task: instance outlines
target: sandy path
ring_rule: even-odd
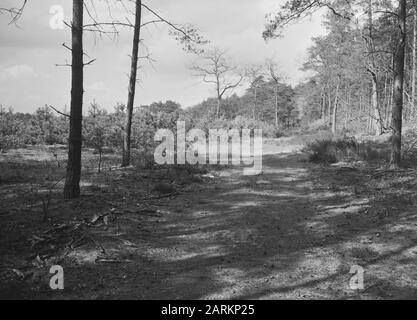
[[[332,191],[326,185],[320,184],[311,173],[315,169],[305,161],[305,156],[297,152],[299,147],[281,142],[277,145],[266,145],[263,167],[263,175],[255,177],[242,176],[240,168],[224,170],[214,185],[176,199],[171,205],[175,210],[164,217],[154,235],[155,242],[150,246],[148,241],[142,249],[148,260],[146,274],[151,275],[151,281],[140,274],[135,281],[145,281],[139,292],[127,290],[125,297],[176,299],[241,299],[366,298],[415,297],[415,272],[413,268],[417,258],[410,253],[414,247],[414,241],[393,241],[394,235],[384,233],[385,224],[374,221],[372,217],[363,214],[365,208],[369,208],[369,199],[344,192]],[[353,265],[361,265],[366,271],[364,290],[356,292],[349,287],[350,270]],[[413,260],[399,263],[408,254]],[[404,269],[408,272],[404,280]],[[398,270],[398,274],[393,274],[393,270]]]
[[[119,239],[112,242],[113,248],[103,241],[109,255],[113,253],[118,263],[96,263],[97,250],[93,246],[90,251],[83,246],[69,255],[80,263],[69,261],[64,263],[66,288],[62,293],[46,293],[45,298],[73,298],[98,299],[115,298],[140,299],[280,299],[417,298],[417,253],[415,227],[417,223],[416,206],[406,207],[393,205],[390,199],[383,200],[364,191],[359,193],[353,185],[361,187],[361,172],[335,172],[308,164],[304,155],[298,152],[301,147],[288,138],[268,142],[264,147],[263,174],[259,176],[244,176],[238,167],[225,169],[209,183],[193,184],[177,197],[157,204],[160,210],[153,213],[138,213],[134,189],[141,181],[123,179],[109,187],[108,194],[116,195],[118,186],[131,190],[133,194],[121,200],[124,209],[131,208],[117,219]],[[356,265],[363,267],[365,271],[364,289],[359,291],[352,290],[349,285],[351,267]],[[129,243],[119,242],[122,238]]]

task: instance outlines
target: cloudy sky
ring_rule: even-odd
[[[61,44],[70,44],[70,33],[68,29],[51,29],[51,7],[58,5],[62,6],[66,22],[71,19],[71,1],[45,0],[39,1],[29,0],[25,13],[18,27],[8,24],[8,17],[0,14],[0,103],[5,107],[13,106],[14,110],[24,112],[31,112],[47,103],[63,110],[65,105],[69,105],[70,79],[70,69],[66,67],[57,67],[56,64],[64,64],[70,60],[69,52]],[[305,57],[306,50],[311,43],[311,37],[324,33],[319,17],[313,17],[287,29],[284,38],[265,43],[261,36],[264,27],[266,14],[275,10],[284,0],[148,0],[143,2],[150,6],[164,17],[176,23],[190,23],[198,27],[203,36],[211,41],[211,45],[227,50],[234,62],[241,64],[262,62],[266,58],[275,58],[280,64],[283,72],[293,85],[306,76],[298,70]],[[183,51],[180,45],[169,35],[166,27],[160,25],[147,27],[141,37],[151,52],[154,60],[153,66],[146,64],[141,71],[138,87],[136,105],[148,104],[154,101],[175,100],[185,107],[189,107],[214,94],[212,88],[193,76],[188,67],[196,57]],[[125,102],[127,95],[128,72],[130,63],[130,58],[132,30],[124,29],[116,40],[106,38],[96,39],[90,35],[86,35],[85,50],[91,58],[98,59],[91,65],[85,68],[85,106],[94,100],[110,111],[117,102]],[[101,6],[102,0],[95,0],[97,4],[96,9],[101,21],[109,20],[108,10]],[[117,6],[112,8],[112,17],[121,18],[124,14],[122,8]],[[2,0],[3,7],[18,0]],[[152,17],[145,12],[143,20],[148,20]]]

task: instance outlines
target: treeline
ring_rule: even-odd
[[[373,131],[377,134],[387,131],[391,132],[391,167],[398,168],[401,164],[402,137],[403,121],[415,117],[416,65],[417,5],[415,1],[397,0],[354,0],[350,1],[338,0],[326,1],[304,0],[288,0],[280,7],[279,12],[270,16],[263,35],[264,39],[270,39],[281,35],[286,26],[322,9],[328,12],[325,23],[329,33],[325,36],[316,38],[309,52],[309,59],[304,68],[315,73],[310,84],[309,98],[315,98],[314,107],[304,109],[304,116],[311,119],[320,119],[330,124],[335,133],[341,125],[345,128],[355,126],[366,131]]]
[[[294,104],[295,90],[290,86],[283,83],[275,84],[271,81],[266,80],[261,76],[257,83],[255,89],[254,85],[250,86],[242,96],[234,94],[229,97],[222,99],[219,118],[216,116],[218,103],[216,98],[209,98],[195,106],[188,109],[187,114],[193,126],[205,129],[222,127],[223,128],[234,128],[263,129],[265,137],[279,137],[287,130],[299,125],[299,114]]]
[[[14,113],[12,107],[7,110],[0,106],[0,150],[6,150],[12,148],[18,148],[26,145],[47,144],[66,144],[68,137],[68,122],[65,116],[56,116],[49,107],[38,108],[33,114],[15,112]]]
[[[38,108],[33,114],[16,112],[11,108],[7,110],[0,108],[0,150],[4,151],[8,149],[40,144],[51,145],[68,143],[69,129],[68,124],[70,119],[64,114],[58,114],[48,106]],[[122,103],[115,106],[113,111],[109,112],[95,102],[90,105],[83,119],[82,137],[84,147],[93,148],[100,152],[105,148],[121,149],[123,145],[123,137],[126,114],[126,107]],[[133,129],[132,146],[139,149],[153,141],[153,136],[157,129],[162,128],[173,129],[181,114],[185,114],[178,103],[168,101],[164,103],[160,102],[138,108],[134,115],[132,125]]]
[[[158,129],[169,129],[175,131],[178,120],[186,121],[187,129],[198,128],[206,130],[215,128],[262,129],[266,137],[278,137],[287,129],[293,128],[299,123],[298,112],[294,107],[295,90],[290,86],[283,83],[275,84],[271,81],[266,81],[262,78],[257,85],[255,99],[254,88],[250,86],[242,97],[235,94],[222,100],[222,106],[219,119],[216,115],[217,102],[215,98],[210,98],[195,106],[188,109],[182,109],[180,104],[172,101],[158,102],[136,108],[133,114],[132,123],[131,146],[148,154],[152,151],[154,135]],[[27,113],[14,112],[12,108],[0,108],[0,150],[4,151],[8,149],[41,144],[51,145],[68,143],[69,129],[69,118],[65,112],[58,113],[48,105],[37,109],[33,114]],[[94,101],[89,107],[83,118],[82,137],[84,146],[96,149],[100,154],[105,147],[117,150],[122,150],[125,129],[126,109],[125,105],[117,104],[111,113]]]

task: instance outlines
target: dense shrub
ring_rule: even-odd
[[[0,149],[3,150],[24,147],[25,145],[48,144],[65,144],[68,136],[68,120],[62,116],[56,116],[47,106],[39,109],[33,114],[15,113],[11,110],[5,111],[1,109],[0,116]]]
[[[164,103],[160,102],[151,104],[150,106],[145,106],[138,109],[133,118],[132,129],[132,148],[136,149],[132,158],[134,165],[141,167],[148,167],[154,165],[154,151],[159,143],[154,141],[155,134],[160,129],[170,129],[175,135],[177,130],[177,121],[181,120],[182,112],[180,105],[172,101],[168,101]]]
[[[322,139],[307,143],[307,144],[303,151],[309,155],[309,161],[316,163],[321,163],[330,164],[340,162],[361,161],[376,162],[387,161],[389,154],[387,151],[389,148],[388,144],[380,143],[369,141],[358,142],[354,137],[339,137],[341,138]]]
[[[24,146],[15,136],[11,136],[7,135],[8,136],[0,136],[0,151],[4,152],[10,149],[14,148],[18,148]]]
[[[307,144],[303,151],[309,154],[309,161],[316,163],[333,163],[337,162],[336,153],[336,148],[332,140],[318,140]]]

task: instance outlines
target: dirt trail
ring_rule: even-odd
[[[137,237],[143,239],[134,256],[134,261],[126,270],[129,280],[125,286],[114,282],[114,293],[107,293],[106,297],[160,299],[284,299],[323,298],[387,298],[391,297],[416,298],[415,237],[410,239],[401,231],[401,220],[399,219],[396,232],[392,233],[393,223],[374,218],[369,198],[337,190],[330,190],[329,183],[314,175],[314,167],[307,163],[305,156],[297,152],[299,146],[289,145],[281,141],[276,145],[266,145],[263,163],[263,174],[259,176],[243,176],[241,168],[228,169],[221,172],[214,184],[178,197],[170,203],[167,211],[156,220],[148,221],[137,230]],[[349,287],[350,269],[353,265],[360,265],[366,270],[365,287],[363,291],[354,291]]]
[[[304,155],[298,152],[298,146],[280,140],[266,146],[263,162],[263,174],[258,176],[243,176],[241,168],[224,169],[211,183],[198,186],[161,205],[158,213],[142,216],[134,213],[120,217],[120,232],[131,245],[120,244],[112,249],[119,259],[126,259],[123,263],[94,263],[94,250],[78,250],[70,255],[80,263],[66,263],[65,268],[66,290],[61,293],[47,293],[46,298],[76,298],[179,299],[285,299],[404,298],[417,298],[417,274],[415,267],[417,260],[417,237],[415,233],[417,223],[416,206],[393,208],[388,215],[379,215],[388,205],[370,195],[341,187],[347,175],[352,180],[352,172],[329,173],[329,177],[323,177],[319,168],[308,163]],[[355,264],[365,268],[364,290],[354,291],[349,286],[350,270]],[[362,174],[355,173],[358,180]]]

